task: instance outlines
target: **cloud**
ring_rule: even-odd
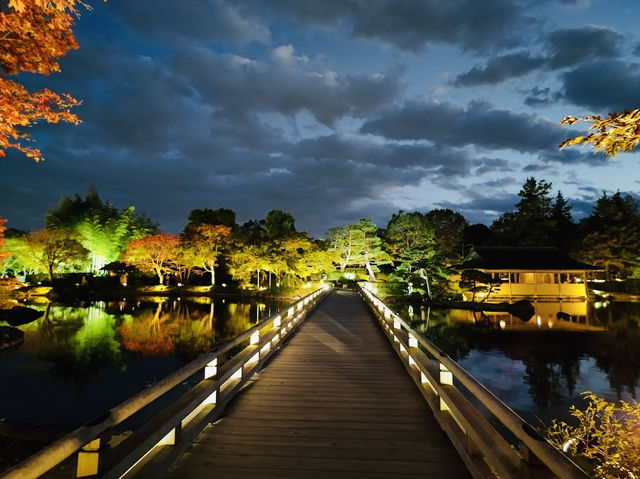
[[[616,60],[600,60],[581,65],[563,75],[563,94],[565,99],[577,105],[586,107],[594,111],[605,112],[636,108],[640,105],[640,64]]]
[[[483,51],[506,45],[512,45],[517,42],[514,33],[516,26],[526,25],[526,17],[520,3],[509,0],[487,0],[480,2],[473,0],[460,0],[449,2],[398,0],[377,0],[369,2],[330,0],[275,0],[268,2],[257,0],[241,0],[242,4],[260,12],[262,16],[272,15],[276,12],[287,15],[307,24],[340,31],[347,35],[376,41],[407,50],[419,50],[429,43],[436,42],[454,44],[466,50]]]
[[[373,134],[396,140],[427,140],[452,145],[475,145],[479,147],[497,149],[510,149],[521,152],[535,152],[555,147],[563,139],[563,134],[559,126],[547,120],[538,118],[533,115],[513,112],[495,108],[485,102],[473,102],[466,108],[450,102],[419,102],[413,101],[386,112],[376,119],[365,122],[361,132]]]
[[[589,25],[577,28],[556,30],[550,33],[547,41],[550,54],[550,68],[555,69],[566,67],[588,60],[592,60],[596,58],[617,57],[620,53],[620,45],[624,39],[623,35],[609,28],[593,25]]]
[[[518,52],[490,58],[484,66],[476,66],[467,72],[459,75],[450,83],[457,87],[467,87],[485,84],[496,84],[509,79],[525,75],[537,69],[546,61],[540,57],[531,56],[528,52]]]
[[[469,87],[487,84],[494,85],[504,81],[526,75],[537,70],[555,70],[568,67],[589,60],[600,58],[616,57],[621,53],[620,45],[624,39],[623,35],[609,28],[593,25],[589,25],[581,27],[568,29],[560,29],[550,32],[545,41],[545,54],[533,55],[527,51],[522,51],[490,57],[484,65],[477,65],[467,72],[458,75],[449,83],[456,87]],[[530,100],[531,105],[536,102],[535,97]]]

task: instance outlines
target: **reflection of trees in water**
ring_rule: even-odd
[[[124,368],[120,344],[115,337],[115,318],[97,306],[81,307],[57,306],[47,304],[42,317],[36,321],[23,326],[25,337],[24,350],[41,360],[55,363],[52,373],[66,377],[87,377],[94,371],[109,367]]]

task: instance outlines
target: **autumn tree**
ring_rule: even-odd
[[[176,235],[160,233],[131,241],[127,247],[123,255],[123,259],[126,263],[134,266],[145,272],[149,272],[156,275],[160,285],[164,284],[164,279],[165,275],[175,270],[176,266],[180,247],[180,238]]]
[[[181,237],[184,248],[189,250],[189,253],[197,266],[210,273],[211,277],[211,285],[215,286],[215,272],[218,265],[218,259],[226,242],[230,236],[231,232],[231,227],[222,225],[201,224],[186,227]]]
[[[0,218],[0,262],[1,262],[5,259],[10,256],[10,252],[2,251],[4,250],[5,242],[4,233],[6,229],[5,223],[6,225],[7,220],[1,217]]]
[[[85,4],[79,0],[9,0],[5,7],[0,8],[0,157],[6,156],[6,149],[14,148],[37,161],[43,160],[42,151],[27,144],[31,141],[30,135],[24,130],[40,121],[55,123],[62,121],[79,124],[78,116],[70,112],[70,108],[76,106],[80,103],[68,94],[58,94],[48,89],[31,92],[16,80],[10,78],[25,72],[46,75],[61,71],[57,60],[73,49],[77,49],[78,45],[72,30],[74,19],[78,14],[77,6]]]
[[[34,264],[38,265],[47,272],[50,280],[54,280],[54,273],[61,271],[74,271],[83,267],[87,257],[88,252],[81,244],[76,233],[72,230],[60,229],[45,229],[32,232],[22,238],[26,254]]]
[[[564,117],[561,124],[573,125],[578,122],[586,122],[591,124],[586,135],[581,135],[564,140],[561,144],[560,148],[582,144],[589,144],[594,147],[596,152],[602,151],[606,155],[613,157],[620,151],[629,151],[635,148],[640,140],[640,108],[628,111],[609,113],[607,117],[603,117],[596,115],[590,115],[582,117],[568,116]]]

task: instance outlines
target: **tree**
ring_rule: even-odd
[[[222,225],[199,224],[201,225],[187,226],[182,235],[182,241],[184,246],[189,249],[196,265],[211,274],[211,285],[215,286],[215,269],[218,265],[217,261],[222,251],[223,246],[231,233],[231,227]]]
[[[340,271],[343,273],[347,265],[361,265],[366,268],[370,281],[376,281],[375,274],[378,264],[390,263],[390,259],[387,253],[381,247],[382,241],[376,234],[376,225],[372,223],[371,218],[363,218],[359,223],[352,225],[347,225],[329,230],[327,234],[331,242],[330,249],[337,254]]]
[[[217,225],[223,225],[232,228],[236,228],[236,213],[229,209],[221,208],[214,210],[207,208],[204,209],[194,209],[189,212],[188,217],[189,225],[198,225],[202,224]]]
[[[565,252],[574,245],[578,239],[578,227],[573,221],[571,213],[571,207],[559,190],[552,206],[551,214],[551,218],[554,229],[553,234],[553,239],[556,247]]]
[[[414,212],[408,213],[401,210],[397,213],[393,214],[387,225],[385,232],[385,245],[388,251],[394,256],[400,256],[407,250],[420,249],[434,245],[434,235],[433,226],[424,215],[418,212]]]
[[[624,277],[629,275],[640,264],[640,213],[637,202],[633,197],[616,192],[613,196],[609,196],[605,193],[598,199],[591,215],[583,220],[580,225],[583,231],[583,237],[579,255],[583,261],[605,268],[607,280],[615,273]]]
[[[270,252],[266,244],[260,244],[244,243],[237,241],[229,255],[228,261],[229,271],[233,278],[246,284],[250,284],[252,276],[256,273],[256,282],[258,289],[260,286],[260,280],[261,272],[267,270],[271,264],[269,258]]]
[[[263,225],[263,227],[269,239],[279,239],[284,238],[293,234],[296,232],[295,225],[295,219],[290,213],[279,210],[272,210],[267,213]]]
[[[54,273],[61,270],[72,271],[79,269],[83,266],[87,258],[88,252],[81,244],[76,233],[72,230],[60,229],[45,229],[32,232],[22,238],[25,248],[25,252],[34,264],[43,268],[48,274],[50,280],[54,280]]]
[[[6,156],[6,149],[15,148],[36,161],[43,160],[41,150],[27,145],[31,138],[23,129],[31,126],[40,121],[55,123],[62,121],[78,124],[80,120],[68,110],[80,103],[68,94],[57,94],[48,89],[30,92],[20,83],[8,78],[24,72],[47,75],[61,70],[57,60],[70,50],[79,48],[72,30],[74,18],[78,13],[76,6],[85,4],[78,0],[9,0],[7,7],[0,9],[0,157]]]
[[[6,225],[7,220],[1,217],[0,218],[0,262],[1,262],[5,259],[10,256],[10,253],[3,251],[5,244],[6,241],[4,237],[4,233],[6,229],[5,223]]]
[[[630,111],[626,110],[620,113],[610,113],[605,119],[595,114],[582,117],[566,116],[560,124],[572,125],[578,122],[592,123],[588,130],[594,132],[589,134],[567,139],[561,143],[560,148],[582,144],[592,144],[596,152],[603,150],[604,154],[613,157],[620,151],[629,151],[635,148],[640,140],[640,108]]]
[[[492,228],[499,242],[521,246],[543,246],[551,244],[551,233],[554,227],[552,217],[551,197],[549,195],[551,184],[543,180],[537,181],[534,177],[529,177],[518,194],[521,199],[516,205],[516,211],[504,213],[493,223]]]
[[[484,296],[481,302],[485,302],[496,287],[502,284],[502,280],[493,277],[490,273],[486,273],[478,270],[469,269],[462,272],[459,283],[459,287],[472,293],[472,297],[471,301],[475,302],[476,293],[484,293]]]
[[[164,276],[175,269],[175,265],[180,263],[177,260],[180,247],[180,239],[176,235],[160,233],[131,241],[127,247],[123,255],[123,260],[127,263],[136,267],[143,271],[152,273],[156,275],[160,285],[164,284]]]
[[[425,216],[432,226],[434,234],[434,240],[447,255],[451,259],[456,261],[462,257],[463,233],[468,224],[464,216],[449,209],[435,209],[428,212]]]

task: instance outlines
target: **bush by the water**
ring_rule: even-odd
[[[577,420],[577,425],[572,426],[562,422],[553,421],[551,427],[547,429],[548,438],[554,445],[572,457],[598,479],[623,478],[640,478],[640,403],[622,401],[618,404],[608,401],[589,392],[582,393],[588,403],[584,411],[572,406],[569,413]]]

